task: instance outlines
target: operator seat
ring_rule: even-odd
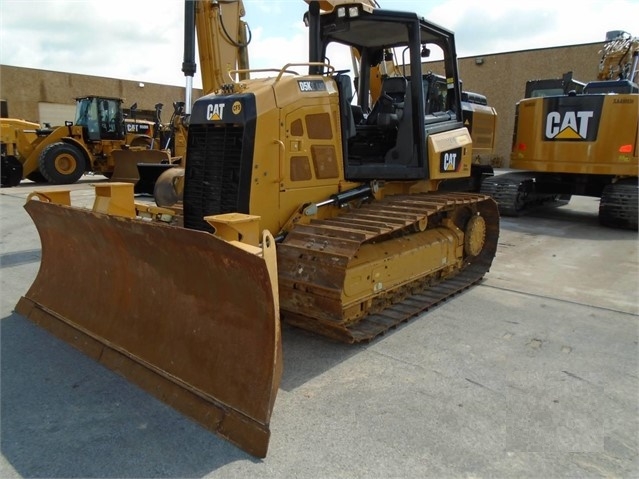
[[[403,112],[408,81],[403,77],[388,77],[383,80],[381,90],[380,96],[366,120],[366,124],[385,126],[397,125]]]
[[[343,134],[347,139],[356,135],[356,128],[353,110],[351,103],[353,97],[352,88],[352,82],[350,76],[343,74],[339,74],[334,77],[338,89],[340,105],[340,111],[342,115],[341,121],[342,121]]]

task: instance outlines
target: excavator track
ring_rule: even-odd
[[[499,216],[496,203],[487,195],[468,193],[429,193],[425,194],[388,197],[348,211],[335,218],[313,221],[308,225],[296,225],[278,247],[279,288],[282,319],[296,326],[347,343],[368,341],[479,282],[490,267],[496,251],[499,228]],[[345,289],[349,289],[349,271],[361,264],[366,248],[376,248],[371,257],[388,255],[384,248],[393,242],[401,244],[403,249],[410,251],[433,246],[430,260],[440,265],[419,267],[420,274],[412,274],[407,270],[408,279],[387,290],[382,288],[361,299],[358,304],[344,304],[343,295]],[[449,262],[442,268],[441,245],[450,246],[457,251],[456,263]],[[373,282],[370,274],[366,279]]]
[[[638,230],[639,202],[639,187],[637,183],[637,179],[624,179],[605,187],[601,196],[599,210],[599,220],[602,225],[616,228],[634,230]]]
[[[533,191],[534,176],[526,173],[506,173],[506,174],[490,177],[483,180],[481,187],[481,193],[489,195],[497,202],[501,216],[511,216],[515,217],[526,213],[542,205],[548,205],[561,206],[568,203],[564,196],[559,196],[554,194],[542,193],[538,193]]]
[[[485,179],[481,187],[481,192],[490,196],[498,203],[500,214],[507,216],[518,216],[524,207],[524,193],[520,191],[522,183],[525,179],[523,177],[509,178],[500,177],[498,181],[496,177]]]

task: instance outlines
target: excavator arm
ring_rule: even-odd
[[[637,82],[639,55],[639,37],[632,37],[629,33],[621,31],[612,31],[607,33],[606,41],[601,52],[602,56],[600,60],[599,67],[598,80],[628,80],[632,82]]]
[[[209,93],[217,90],[224,84],[230,82],[229,71],[234,70],[245,70],[249,68],[248,51],[247,47],[251,40],[251,32],[249,26],[243,19],[245,12],[242,0],[205,0],[203,1],[187,1],[187,9],[194,6],[195,23],[203,86],[204,92]],[[246,74],[240,74],[240,79],[246,78]],[[185,31],[185,35],[189,35],[189,31]]]

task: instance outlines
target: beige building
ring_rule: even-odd
[[[0,65],[0,98],[6,102],[7,116],[33,121],[41,124],[62,125],[66,121],[73,121],[75,116],[75,97],[89,95],[123,98],[123,107],[127,113],[132,104],[137,103],[137,118],[154,119],[155,104],[163,103],[162,120],[167,123],[173,111],[173,101],[184,101],[185,94],[184,87],[173,86],[76,74]],[[202,91],[196,88],[193,93],[194,100],[202,96]]]
[[[138,106],[138,115],[152,116],[156,102],[164,105],[162,118],[165,122],[171,117],[173,101],[184,101],[184,88],[157,84],[0,65],[0,97],[5,101],[8,115],[41,123],[63,124],[64,120],[74,120],[75,98],[84,95],[96,95],[123,98],[125,110],[135,102]],[[464,89],[485,95],[498,114],[497,141],[493,159],[495,164],[507,166],[511,145],[514,120],[515,104],[524,94],[526,81],[530,79],[559,78],[568,71],[572,71],[575,78],[585,82],[596,78],[602,42],[578,45],[465,57],[458,60],[460,74]],[[424,71],[438,71],[441,62],[424,63]],[[193,90],[193,100],[202,95],[202,90]]]
[[[502,160],[502,165],[507,167],[511,148],[515,114],[515,104],[525,95],[525,84],[527,80],[547,78],[561,78],[565,72],[572,71],[575,79],[585,82],[596,79],[601,50],[603,46],[603,42],[570,46],[520,51],[461,58],[458,61],[460,75],[464,90],[480,93],[486,96],[489,104],[496,109],[498,116],[495,157]]]

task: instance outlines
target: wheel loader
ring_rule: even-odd
[[[35,281],[16,306],[16,311],[67,341],[250,454],[263,458],[267,454],[271,415],[283,368],[280,320],[333,340],[351,343],[370,341],[481,281],[495,257],[499,232],[498,206],[487,194],[437,191],[440,182],[470,175],[472,142],[462,118],[454,33],[413,13],[375,8],[368,2],[310,1],[304,18],[309,34],[309,58],[273,69],[269,78],[250,78],[251,71],[230,71],[227,82],[193,103],[188,133],[183,212],[134,202],[131,183],[97,184],[93,209],[71,206],[68,192],[36,190],[24,206],[37,227],[42,243],[41,267]],[[421,70],[421,53],[426,47],[442,51],[448,90],[443,110],[427,115]],[[381,61],[385,49],[405,50],[410,60],[410,76],[385,79],[377,102],[369,103],[370,67]],[[335,50],[354,48],[361,52],[355,87],[348,72],[336,69],[329,61]],[[196,6],[186,1],[186,31]]]
[[[137,161],[157,161],[165,156],[158,151],[147,152],[152,146],[155,135],[154,122],[125,118],[122,109],[122,99],[92,96],[76,98],[76,117],[74,122],[66,122],[64,126],[49,128],[40,128],[39,124],[13,119],[2,119],[0,126],[0,134],[2,150],[1,163],[2,173],[1,184],[5,187],[18,185],[22,179],[27,178],[37,182],[47,182],[53,184],[74,184],[86,171],[112,176],[115,165],[112,151],[126,149],[145,152],[135,157]]]
[[[481,192],[491,195],[498,203],[501,214],[505,216],[518,216],[545,204],[562,205],[568,203],[572,195],[599,197],[599,222],[604,226],[634,230],[638,227],[639,186],[638,182],[639,162],[637,136],[639,125],[639,88],[637,84],[639,49],[639,39],[624,32],[609,32],[602,52],[597,79],[584,85],[568,76],[560,80],[531,82],[527,86],[527,97],[517,104],[510,166],[514,171],[488,178],[482,183]]]
[[[178,200],[178,189],[180,195],[183,188],[183,169],[186,159],[186,142],[188,123],[188,118],[185,107],[185,102],[177,101],[173,103],[173,112],[168,124],[163,124],[159,117],[159,111],[157,120],[159,135],[160,147],[170,154],[170,158],[164,158],[159,162],[139,161],[139,155],[129,153],[126,149],[114,153],[116,164],[116,169],[114,173],[114,180],[126,180],[125,173],[132,174],[133,178],[127,179],[135,183],[135,192],[149,195],[153,195],[158,206],[174,205]],[[120,175],[118,169],[119,165],[123,165],[124,172]],[[181,170],[179,174],[175,174],[177,170]],[[179,180],[179,186],[175,183]]]

